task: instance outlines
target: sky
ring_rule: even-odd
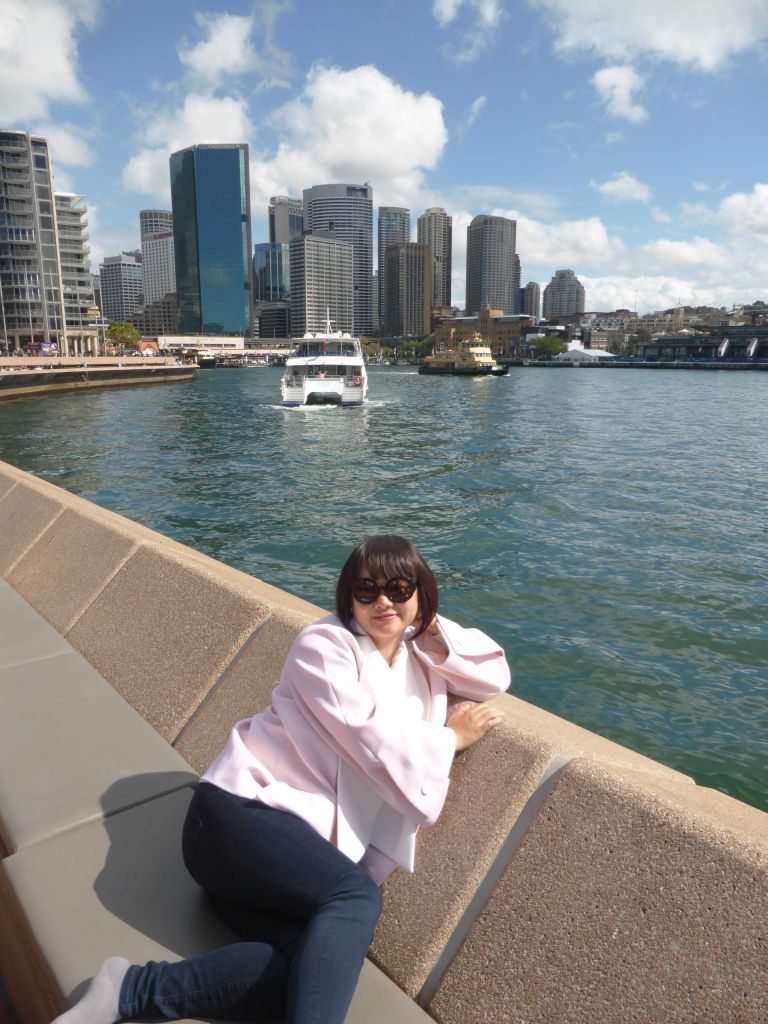
[[[266,206],[272,194],[301,195],[302,188],[329,182],[371,183],[375,207],[394,204],[411,208],[413,230],[423,209],[442,205],[453,218],[453,304],[464,304],[466,227],[478,213],[515,218],[523,281],[548,282],[556,269],[572,268],[586,288],[586,310],[636,309],[641,313],[683,304],[726,306],[768,298],[768,0],[270,0],[0,0],[0,127],[21,129],[49,137],[57,190],[82,193],[88,205],[92,263],[139,245],[138,210],[170,207],[168,155],[190,144],[249,143],[254,243],[268,240]]]

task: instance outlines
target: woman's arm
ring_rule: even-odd
[[[452,729],[403,714],[402,703],[385,686],[364,685],[361,680],[353,639],[346,629],[327,623],[318,623],[304,631],[295,643],[288,657],[281,681],[319,737],[341,757],[356,768],[380,797],[416,824],[430,825],[438,818],[447,792],[450,768],[456,748],[456,734]]]
[[[437,616],[426,632],[412,642],[421,660],[435,673],[444,679],[448,693],[475,701],[484,701],[507,689],[511,680],[511,673],[502,648],[494,641],[480,630],[463,628],[456,623],[442,616]]]

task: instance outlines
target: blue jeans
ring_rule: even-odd
[[[198,1016],[265,1024],[343,1024],[381,909],[381,895],[372,878],[299,817],[228,793],[209,783],[201,783],[190,804],[182,839],[185,865],[243,941],[179,963],[153,962],[129,968],[120,991],[119,1011],[128,1019],[173,1020]]]

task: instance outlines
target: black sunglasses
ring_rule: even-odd
[[[382,585],[369,578],[357,578],[352,585],[352,595],[354,599],[363,604],[370,604],[376,601],[382,592],[390,601],[396,604],[403,603],[409,600],[415,592],[418,585],[416,581],[405,577],[394,577],[389,579]]]

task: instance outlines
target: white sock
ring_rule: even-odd
[[[123,980],[130,965],[129,961],[118,955],[106,959],[94,976],[85,994],[73,1008],[56,1018],[53,1024],[114,1024],[120,1019],[119,1006],[119,996]]]

